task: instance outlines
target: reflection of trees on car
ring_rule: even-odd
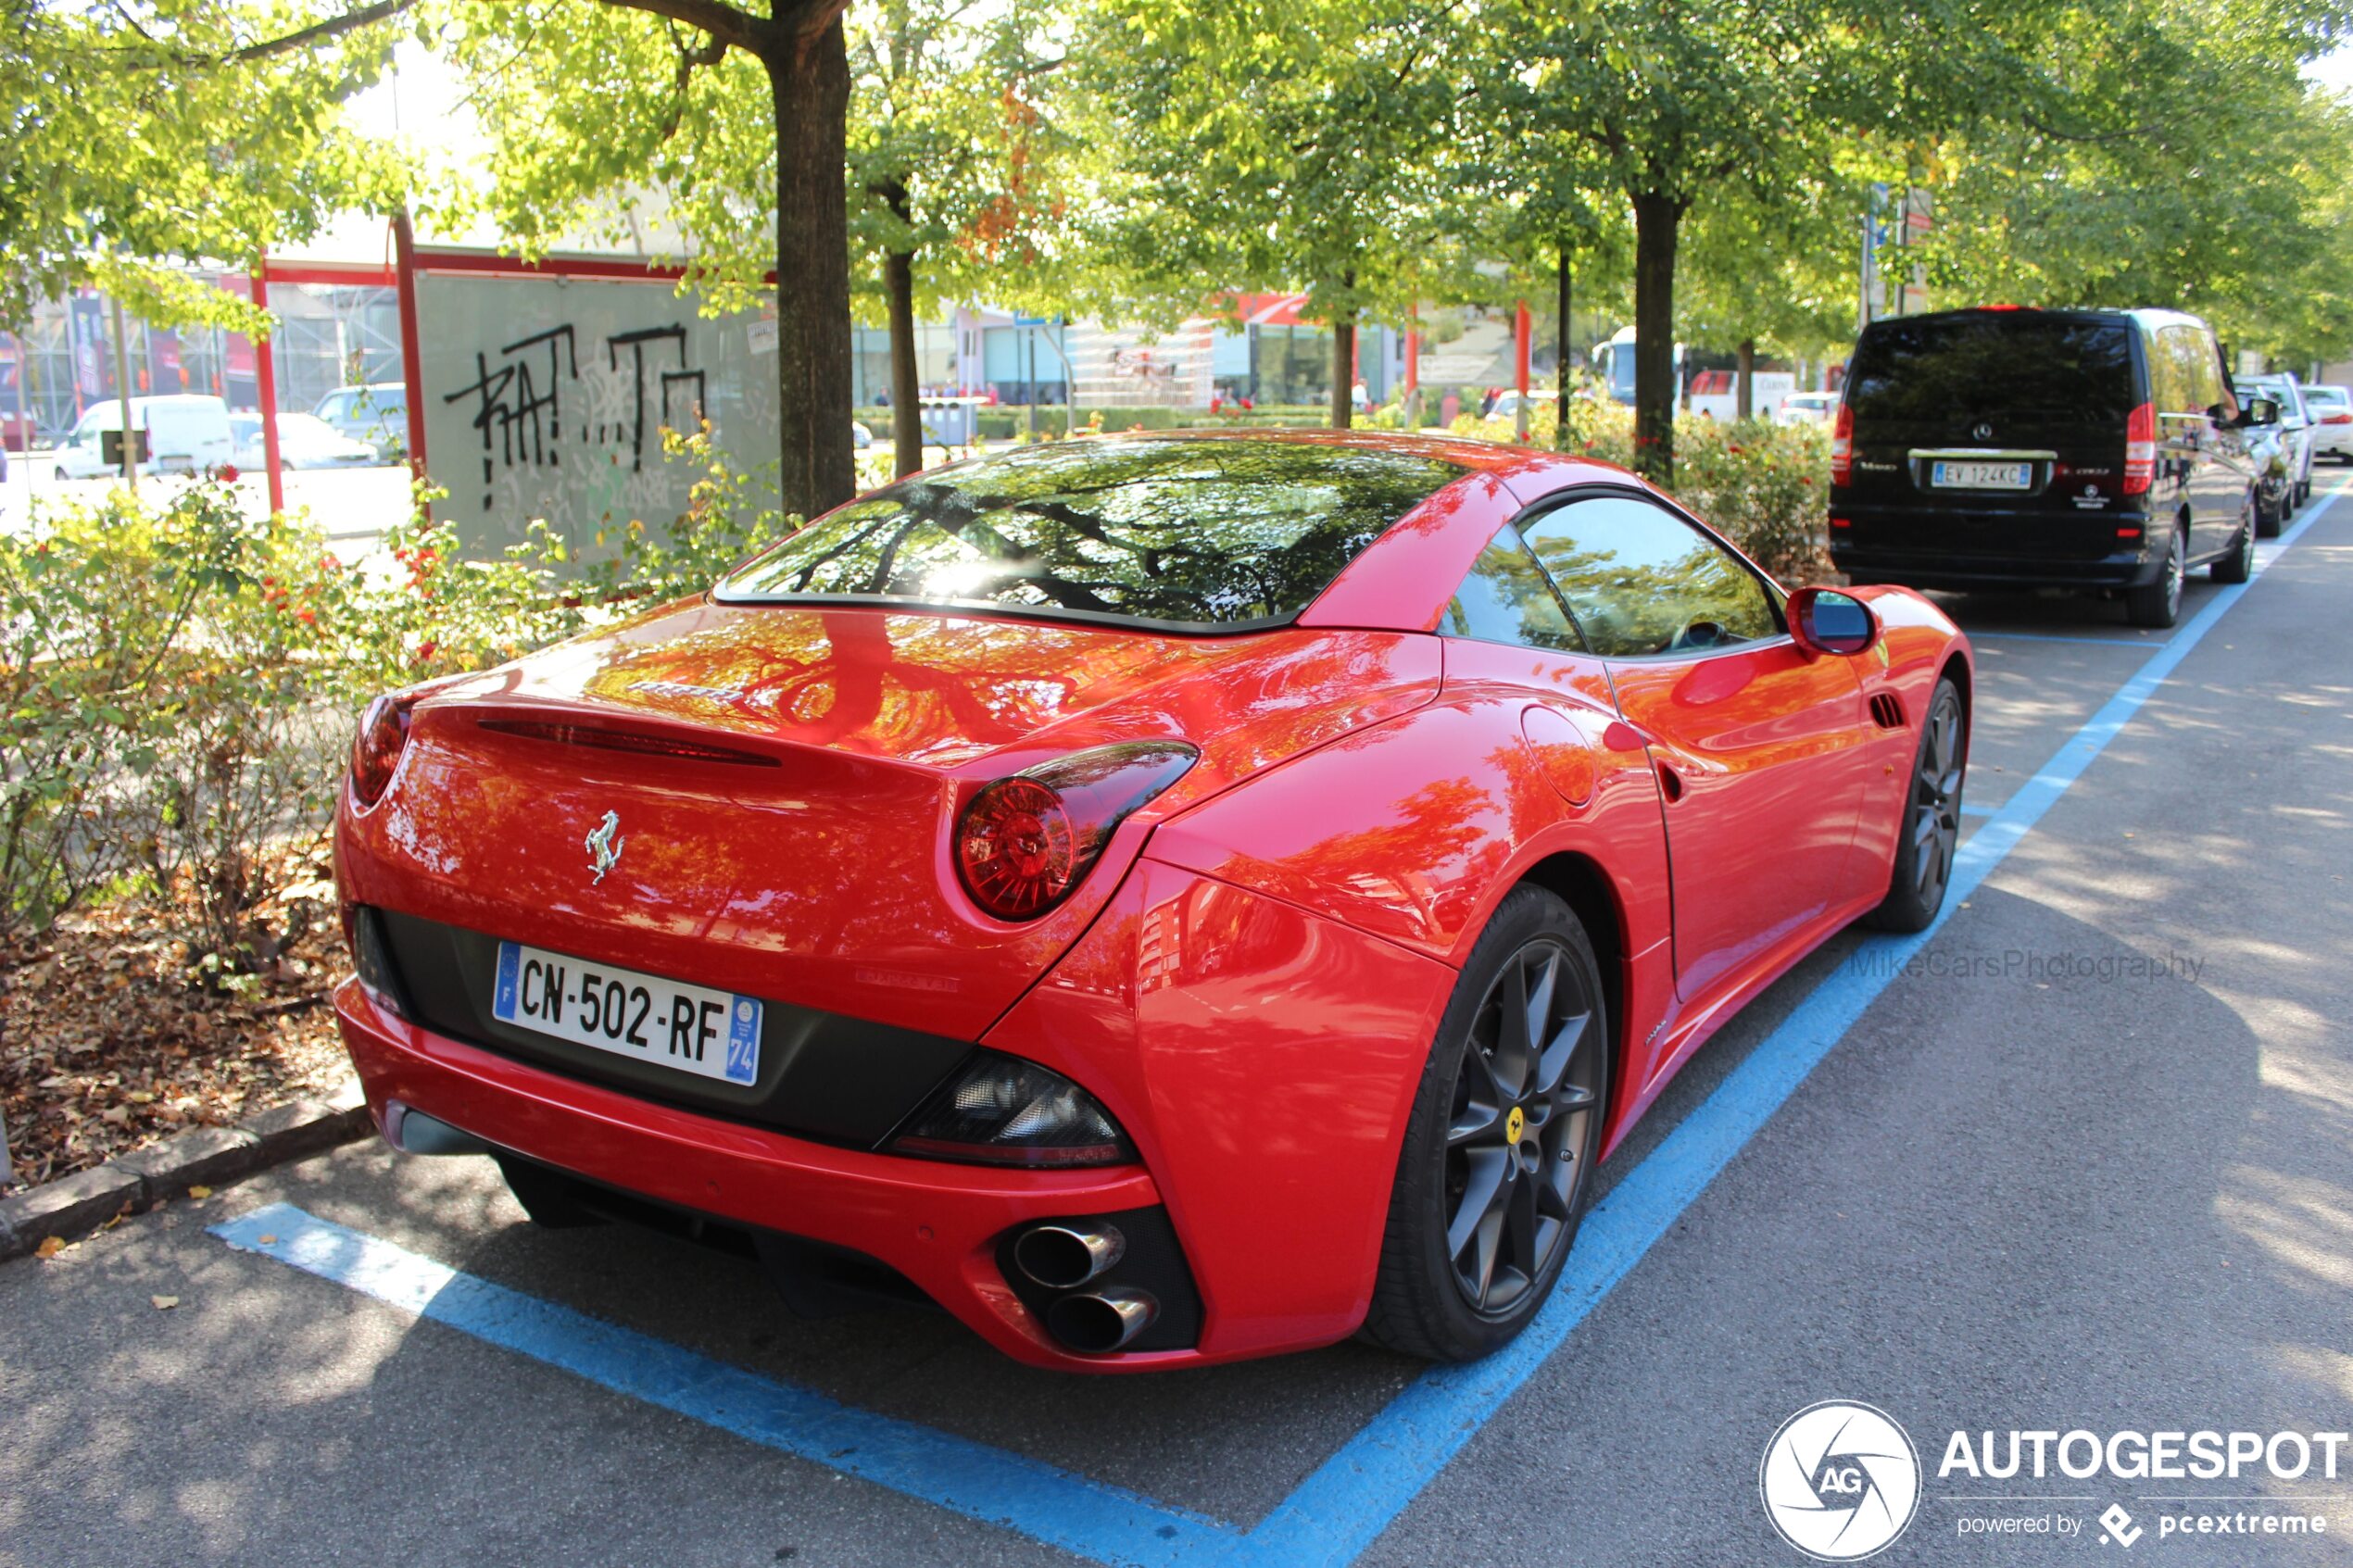
[[[1322,446],[1215,441],[1086,442],[1038,449],[988,468],[985,489],[968,489],[954,470],[911,479],[831,516],[738,573],[724,585],[730,596],[853,596],[1049,608],[1193,624],[1241,625],[1295,613],[1391,522],[1458,475],[1456,469],[1426,458]]]

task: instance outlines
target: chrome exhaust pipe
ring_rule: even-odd
[[[1125,1254],[1125,1237],[1115,1226],[1105,1223],[1075,1221],[1037,1225],[1017,1237],[1013,1250],[1015,1264],[1035,1283],[1053,1290],[1074,1289],[1096,1278],[1117,1264]]]
[[[1047,1311],[1047,1326],[1053,1336],[1074,1350],[1088,1354],[1104,1354],[1122,1349],[1148,1328],[1157,1316],[1159,1303],[1151,1293],[1129,1286],[1114,1286],[1098,1292],[1063,1297],[1053,1303]]]

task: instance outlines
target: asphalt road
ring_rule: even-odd
[[[938,1314],[885,1311],[809,1323],[788,1317],[747,1262],[626,1229],[535,1233],[483,1160],[409,1160],[359,1146],[125,1224],[53,1261],[0,1265],[0,1563],[1013,1564],[1080,1561],[1536,1564],[1797,1564],[1759,1502],[1759,1458],[1783,1421],[1817,1400],[1866,1400],[1905,1426],[1926,1469],[1913,1523],[1874,1562],[1979,1564],[2155,1558],[2228,1564],[2353,1562],[2353,1449],[2338,1475],[2202,1481],[1938,1474],[1954,1431],[2353,1431],[2353,1035],[2344,1027],[2353,912],[2346,815],[2353,799],[2353,500],[2324,508],[2242,595],[2197,583],[2175,633],[2131,632],[2116,607],[2025,597],[1954,600],[1982,651],[1969,825],[1991,872],[1916,952],[1844,937],[1782,982],[1702,1052],[1603,1173],[1606,1190],[1541,1353],[1447,1378],[1364,1346],[1179,1376],[1088,1381],[1017,1369]],[[366,1291],[208,1233],[244,1215],[246,1247],[296,1226],[279,1202],[372,1238]],[[2323,1520],[2319,1535],[2168,1536],[2165,1520],[2296,1514]],[[2109,1541],[2097,1519],[2112,1504],[2133,1516]],[[2007,1518],[2042,1530],[1964,1535]]]

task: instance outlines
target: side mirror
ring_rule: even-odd
[[[1880,639],[1881,626],[1868,604],[1838,589],[1808,585],[1793,592],[1786,603],[1787,617],[1793,641],[1810,656],[1831,654],[1850,657],[1868,652]]]
[[[2280,422],[2281,411],[2278,401],[2269,397],[2257,396],[2250,399],[2243,409],[2238,422],[2242,427],[2276,424]]]

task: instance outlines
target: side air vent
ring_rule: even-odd
[[[1869,702],[1874,721],[1883,729],[1900,729],[1906,726],[1906,717],[1900,699],[1891,693],[1880,693],[1872,696]]]

